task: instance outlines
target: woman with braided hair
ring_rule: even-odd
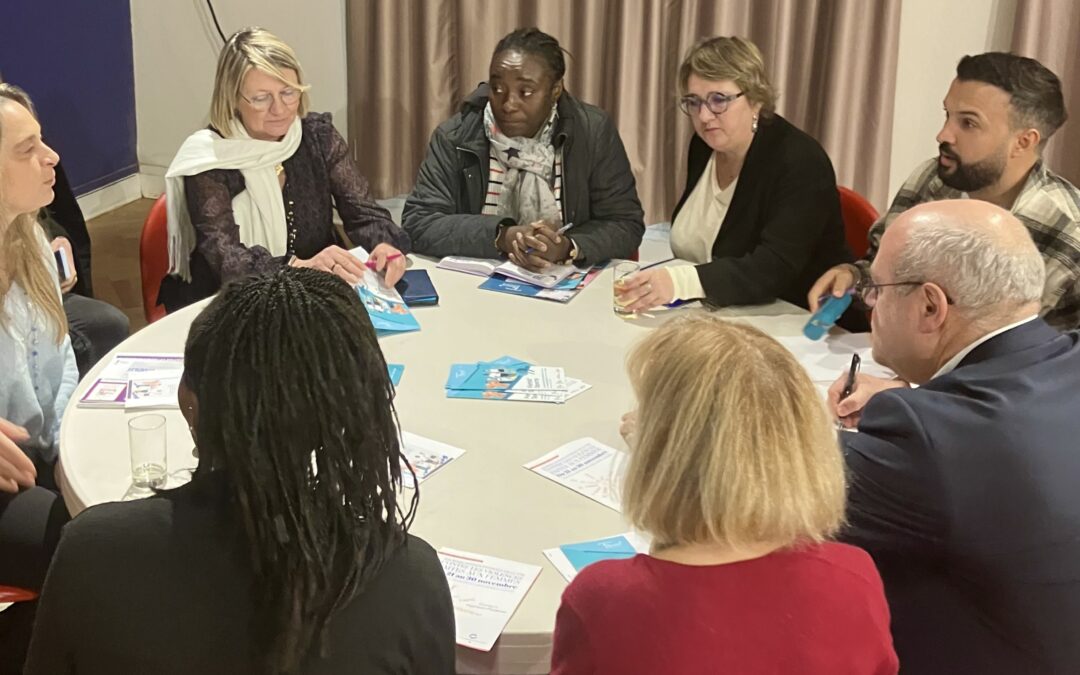
[[[230,283],[194,322],[187,340],[180,404],[196,442],[200,462],[189,484],[141,501],[100,505],[87,510],[66,527],[44,590],[26,672],[198,673],[452,673],[454,669],[454,620],[448,586],[433,548],[407,532],[417,505],[417,492],[400,503],[401,460],[393,390],[373,328],[356,293],[341,279],[317,270],[286,268],[273,274]]]

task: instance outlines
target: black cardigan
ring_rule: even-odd
[[[259,665],[265,646],[258,634],[255,578],[244,531],[223,470],[196,477],[186,485],[141,500],[103,504],[87,509],[65,527],[40,599],[26,672],[30,675],[65,673],[95,674],[228,675],[265,672]],[[407,544],[395,550],[358,596],[346,602],[328,627],[325,658],[313,647],[299,670],[306,675],[417,673],[443,675],[455,672],[454,619],[449,587],[435,551],[424,541],[409,534]]]
[[[829,158],[818,142],[777,115],[763,119],[747,153],[729,209],[712,248],[712,262],[696,266],[709,303],[721,306],[767,303],[779,298],[805,308],[808,290],[828,268],[853,259],[846,245],[835,175]],[[686,188],[672,215],[672,223],[697,183],[713,151],[697,134],[690,141]]]

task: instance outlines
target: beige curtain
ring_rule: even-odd
[[[1080,127],[1080,43],[1080,4],[1074,0],[1018,0],[1012,43],[1012,49],[1015,53],[1037,59],[1058,76],[1062,83],[1066,108],[1071,118],[1053,136],[1045,149],[1044,156],[1049,167],[1076,185],[1080,185]]]
[[[433,128],[453,114],[464,96],[486,77],[493,48],[501,37],[517,27],[535,25],[554,36],[571,52],[565,84],[572,94],[607,111],[615,120],[630,157],[648,222],[666,221],[684,186],[687,145],[693,128],[676,104],[676,72],[687,49],[700,37],[735,34],[751,38],[761,49],[780,96],[778,112],[818,139],[832,158],[839,183],[855,188],[875,203],[887,203],[893,102],[901,0],[728,0],[364,0],[347,2],[347,33],[350,143],[358,163],[380,198],[410,191]]]

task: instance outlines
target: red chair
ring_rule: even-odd
[[[870,202],[858,193],[846,187],[838,186],[842,217],[844,225],[846,241],[853,255],[858,259],[864,257],[868,248],[868,231],[880,215]]]
[[[0,603],[12,603],[33,600],[38,597],[38,593],[33,591],[16,587],[6,586],[0,586]]]
[[[164,306],[158,304],[157,299],[161,284],[169,269],[166,197],[162,195],[155,202],[144,223],[140,240],[140,265],[144,315],[149,324],[165,316],[166,310]]]

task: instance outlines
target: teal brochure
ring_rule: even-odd
[[[638,552],[624,536],[619,535],[602,539],[572,544],[563,545],[559,547],[575,570],[579,572],[588,565],[603,560],[633,558]]]
[[[388,372],[390,379],[395,386],[398,385],[403,374],[404,365],[398,364],[387,364]]]
[[[420,330],[420,326],[398,294],[390,288],[390,293],[376,291],[371,285],[361,285],[357,286],[357,292],[367,311],[374,328],[380,333],[391,332],[403,332]]]

